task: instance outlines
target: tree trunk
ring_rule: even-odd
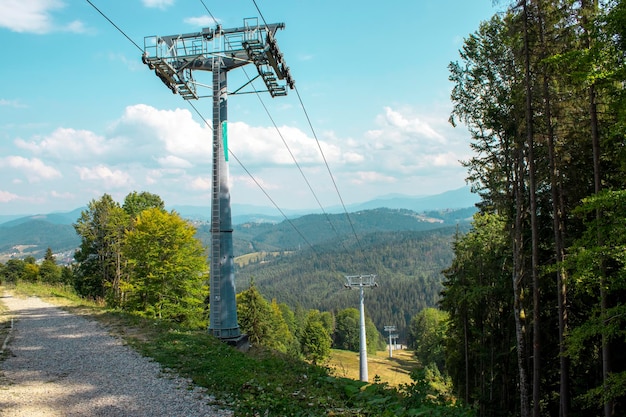
[[[529,393],[528,380],[525,365],[526,352],[525,333],[525,314],[522,302],[521,289],[524,275],[523,248],[522,223],[524,211],[523,196],[523,183],[522,150],[517,148],[516,167],[516,177],[513,184],[515,197],[515,218],[513,230],[513,262],[514,264],[512,278],[514,301],[514,308],[517,350],[519,381],[520,403],[520,417],[529,417]]]
[[[600,144],[599,125],[596,98],[596,89],[593,83],[588,88],[590,130],[591,134],[594,172],[594,190],[597,195],[602,189],[600,159],[601,148]],[[581,0],[582,16],[582,25],[586,35],[585,40],[587,49],[590,50],[592,46],[591,32],[589,29],[590,22],[589,15],[594,16],[597,14],[598,5],[597,0]],[[605,389],[610,372],[611,353],[609,347],[608,336],[603,328],[601,339],[602,367],[603,384]],[[604,262],[600,259],[600,299],[601,317],[604,318],[608,307],[607,296],[605,288],[606,282]],[[612,401],[606,401],[604,404],[604,417],[611,417],[613,406]],[[597,241],[598,246],[602,246],[603,242],[603,237],[598,232]],[[599,209],[595,211],[598,224],[602,214]]]
[[[565,227],[563,216],[564,209],[563,204],[560,170],[557,168],[554,129],[552,122],[552,110],[548,68],[544,65],[543,78],[543,86],[544,112],[548,146],[549,169],[552,201],[554,238],[555,263],[560,264],[565,260],[564,244]],[[565,336],[568,328],[567,293],[567,280],[566,271],[563,267],[559,266],[556,272],[558,320],[559,328],[559,367],[560,371],[559,396],[559,417],[568,417],[570,405],[569,380],[569,360],[566,355]],[[545,34],[546,22],[543,14],[542,1],[536,1],[539,21],[540,39],[542,47],[542,60],[548,56]]]
[[[591,127],[594,173],[594,186],[596,194],[602,190],[600,167],[600,142],[599,135],[597,111],[595,87],[593,85],[589,87],[589,111]],[[610,361],[611,355],[607,331],[603,328],[601,337],[602,365],[603,384],[606,391],[607,388],[607,381],[611,370]],[[600,300],[601,316],[604,321],[608,305],[606,290],[606,278],[604,260],[600,260]],[[604,403],[604,417],[610,417],[613,415],[613,402],[609,400]],[[597,241],[598,248],[603,245],[603,237],[598,230]],[[602,214],[600,209],[596,209],[596,218],[599,224]]]
[[[469,398],[469,346],[468,323],[468,319],[467,317],[468,313],[466,308],[463,321],[464,327],[464,348],[465,370],[465,403],[468,404],[470,403]]]
[[[540,300],[538,266],[538,238],[536,188],[536,173],[534,151],[534,134],[532,98],[533,94],[530,59],[529,30],[529,14],[527,1],[523,1],[523,26],[524,60],[525,107],[527,159],[529,180],[530,214],[531,226],[531,264],[533,303],[533,417],[540,417],[541,344],[540,337]]]

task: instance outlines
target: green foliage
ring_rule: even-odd
[[[575,212],[584,218],[585,229],[581,236],[572,246],[572,252],[566,263],[573,272],[573,288],[575,292],[593,302],[579,325],[571,331],[568,337],[568,348],[567,353],[575,363],[585,366],[586,357],[591,346],[599,350],[599,342],[603,336],[612,344],[626,342],[626,305],[619,301],[610,304],[603,309],[598,298],[602,284],[609,301],[618,300],[626,293],[626,190],[613,191],[607,190],[583,200]],[[626,396],[626,384],[624,384],[626,369],[615,367],[615,373],[601,385],[590,389],[580,397],[587,406],[600,406],[606,401],[612,401]],[[624,359],[622,351],[613,353]]]
[[[30,259],[24,259],[24,266],[23,273],[21,278],[25,281],[33,283],[39,281],[39,266],[35,263],[34,259],[28,260]]]
[[[24,259],[11,259],[4,265],[0,263],[0,285],[3,281],[9,284],[17,284],[21,282],[31,282],[29,283],[41,282],[45,284],[71,284],[73,281],[73,272],[71,267],[67,266],[61,267],[57,265],[51,250],[48,249],[46,257],[40,265],[36,265],[34,257],[27,257]]]
[[[62,281],[62,269],[57,265],[56,260],[50,248],[48,248],[45,255],[44,259],[41,264],[39,269],[40,281],[48,283],[58,283]]]
[[[498,387],[514,385],[517,379],[510,370],[515,364],[515,351],[511,348],[515,343],[515,334],[513,325],[510,268],[512,256],[507,239],[505,219],[501,216],[485,213],[474,215],[473,229],[468,233],[457,237],[454,245],[456,257],[445,273],[446,279],[440,307],[450,315],[445,342],[446,369],[466,403],[480,402],[484,414],[498,415],[506,398],[500,397]],[[473,382],[473,375],[489,372],[492,378],[479,380],[478,384]]]
[[[135,220],[133,229],[126,232],[123,253],[128,263],[129,278],[125,284],[125,292],[122,307],[131,311],[135,311],[151,317],[200,326],[204,310],[203,299],[207,289],[203,284],[206,278],[206,266],[204,250],[199,241],[194,238],[195,230],[192,226],[175,213],[168,213],[159,208],[149,208],[141,212]]]
[[[271,312],[271,321],[272,325],[271,330],[271,343],[268,347],[275,349],[280,352],[292,354],[297,357],[298,356],[299,348],[297,340],[290,329],[284,315],[293,316],[292,312],[285,313],[284,311],[274,299],[270,304]]]
[[[400,387],[400,391],[404,393],[407,397],[407,406],[410,410],[410,415],[422,415],[448,417],[470,417],[475,415],[475,411],[468,407],[457,404],[452,393],[453,386],[450,379],[442,376],[435,364],[431,364],[425,367],[417,369],[411,373],[411,377],[414,382]]]
[[[92,200],[74,226],[81,239],[81,245],[75,256],[77,263],[74,273],[74,285],[81,295],[105,300],[109,306],[121,308],[147,316],[194,326],[203,326],[205,321],[204,312],[204,299],[208,290],[204,284],[207,278],[207,270],[204,247],[195,236],[195,228],[175,213],[165,212],[162,200],[154,194],[133,192],[127,196],[123,208],[105,193],[100,200]]]
[[[164,211],[165,209],[165,204],[159,196],[148,192],[143,192],[139,193],[134,191],[125,197],[122,207],[131,219],[135,219],[142,211],[152,208],[155,208]]]
[[[337,321],[336,330],[334,336],[334,347],[338,349],[349,350],[358,352],[360,347],[359,316],[359,310],[355,308],[347,308],[337,312],[336,323]]]
[[[319,312],[313,311],[309,315],[300,336],[300,342],[302,354],[315,365],[323,362],[329,357],[332,343],[331,337],[321,318]]]
[[[333,346],[338,349],[349,350],[357,352],[360,350],[360,312],[355,308],[347,308],[337,312],[336,325],[333,336]],[[370,318],[366,316],[365,320],[366,330],[366,340],[367,352],[374,355],[377,351],[385,349],[386,343]]]
[[[8,283],[15,283],[23,277],[25,263],[21,260],[15,259],[10,259],[5,264],[2,269],[2,273],[4,277],[4,281]]]
[[[272,311],[269,304],[258,291],[252,281],[249,288],[237,294],[237,315],[241,331],[248,335],[249,340],[252,345],[266,345],[269,341],[272,315]]]
[[[240,267],[237,272],[238,282],[246,283],[253,277],[259,290],[266,298],[279,300],[295,310],[299,306],[305,309],[316,309],[322,311],[329,311],[358,306],[358,291],[344,290],[345,276],[367,267],[378,274],[379,287],[366,291],[365,307],[367,315],[376,326],[379,335],[386,325],[396,325],[401,341],[406,339],[410,319],[423,308],[436,306],[442,286],[443,276],[440,272],[452,262],[452,251],[451,244],[456,228],[446,227],[436,230],[417,232],[372,233],[360,237],[363,250],[351,239],[337,239],[316,247],[315,253],[306,249],[277,256],[262,263],[253,263]],[[367,261],[362,260],[364,250],[367,254]]]
[[[410,329],[411,341],[410,347],[415,350],[415,356],[423,366],[434,365],[439,371],[443,372],[445,368],[445,358],[444,347],[446,342],[447,322],[449,315],[444,311],[433,308],[426,308],[416,315],[411,321]]]
[[[95,298],[104,298],[112,305],[118,305],[121,299],[121,292],[120,287],[122,276],[123,261],[121,255],[125,231],[128,224],[128,216],[120,206],[109,194],[105,194],[98,200],[92,200],[74,225],[75,230],[81,238],[80,248],[76,251],[75,258],[78,263],[76,274],[76,282],[77,290],[83,295]]]

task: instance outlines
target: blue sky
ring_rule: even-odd
[[[268,93],[229,96],[229,147],[281,209],[319,208],[283,142],[284,138],[324,208],[341,204],[316,143],[316,135],[345,204],[355,203],[390,194],[431,195],[465,186],[466,173],[458,161],[470,157],[469,136],[463,127],[452,128],[447,122],[451,106],[447,64],[456,59],[463,40],[496,12],[490,0],[391,0],[387,2],[347,0],[255,0],[267,23],[286,23],[276,36],[305,108],[292,90],[287,97],[271,98]],[[210,205],[210,130],[187,102],[170,92],[141,61],[141,52],[84,0],[3,0],[0,4],[0,37],[3,47],[0,98],[0,214],[31,214],[72,210],[107,192],[120,202],[131,191],[147,191],[160,195],[167,205]],[[91,0],[106,15],[143,49],[145,36],[195,32],[215,25],[204,4],[225,29],[243,26],[244,18],[260,17],[253,0],[161,0]],[[230,164],[232,203],[272,206],[271,202],[232,157]],[[234,91],[255,68],[251,64],[229,73],[229,89]],[[193,102],[204,117],[211,121],[211,98]]]

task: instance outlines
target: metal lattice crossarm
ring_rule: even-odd
[[[179,93],[185,100],[196,99],[204,96],[198,92],[204,87],[210,89],[210,86],[196,82],[193,76],[194,71],[212,71],[216,58],[223,62],[222,69],[227,71],[251,63],[257,68],[258,76],[254,78],[261,78],[272,97],[287,95],[287,86],[291,89],[295,88],[295,83],[280,51],[274,36],[277,30],[285,28],[283,23],[259,25],[257,18],[244,19],[244,27],[223,29],[220,25],[213,29],[205,28],[200,32],[166,36],[149,36],[144,38],[144,52],[142,60],[163,82],[174,94]],[[254,81],[250,80],[244,87]]]
[[[359,287],[376,287],[379,285],[375,281],[376,275],[372,274],[370,275],[360,275],[346,276],[347,283],[343,285],[348,288]]]

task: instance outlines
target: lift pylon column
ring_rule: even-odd
[[[214,87],[213,100],[213,160],[211,216],[211,254],[210,305],[210,320],[209,331],[216,337],[229,340],[241,337],[237,319],[233,245],[232,240],[232,220],[230,200],[227,137],[227,86],[226,71],[221,70],[222,64],[220,59],[215,59],[213,69],[213,83]]]
[[[211,230],[210,273],[210,317],[209,332],[220,339],[238,344],[244,338],[239,329],[237,317],[232,231],[232,219],[229,186],[227,132],[227,72],[253,62],[259,74],[254,78],[261,78],[272,97],[287,95],[287,86],[294,89],[294,82],[278,48],[274,36],[276,30],[284,28],[284,24],[259,25],[257,19],[245,19],[243,28],[223,29],[219,25],[214,29],[207,28],[197,33],[168,36],[145,37],[143,61],[174,94],[178,93],[186,100],[203,98],[199,90],[205,87],[212,89],[213,107]],[[212,72],[211,84],[198,82],[192,75],[197,71]],[[253,79],[234,92],[239,92],[252,83]]]
[[[344,286],[350,289],[355,288],[359,288],[360,292],[359,304],[360,318],[360,323],[359,327],[360,331],[360,380],[364,382],[368,382],[367,340],[366,337],[365,314],[364,307],[364,287],[377,287],[378,285],[375,281],[376,275],[356,275],[354,276],[346,276],[347,282]]]

